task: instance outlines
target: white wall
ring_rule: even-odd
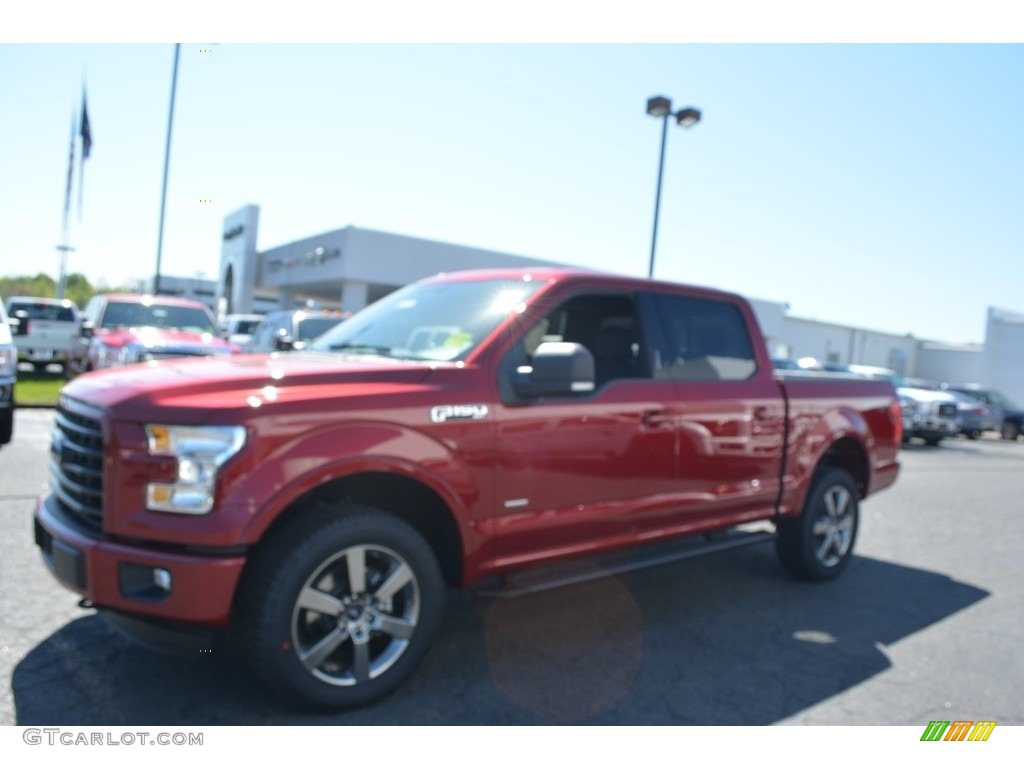
[[[983,372],[984,354],[984,347],[980,345],[951,345],[932,342],[922,342],[918,355],[918,363],[914,373],[915,377],[954,384],[981,383],[986,377]]]
[[[887,367],[909,376],[913,372],[917,351],[918,341],[912,337],[897,335],[793,317],[785,317],[778,332],[779,340],[790,347],[790,356],[794,358],[813,357],[821,361]]]
[[[989,308],[987,318],[983,374],[984,378],[982,382],[1001,391],[1019,404],[1024,404],[1024,314],[996,308]]]

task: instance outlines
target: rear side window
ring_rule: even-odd
[[[730,302],[682,296],[659,294],[654,298],[666,337],[660,343],[657,377],[683,381],[743,381],[753,376],[757,367],[747,325],[738,307]]]
[[[25,311],[30,320],[76,322],[74,310],[70,307],[57,304],[28,302],[13,302],[9,309],[9,314],[13,315],[17,311]]]

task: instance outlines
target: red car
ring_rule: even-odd
[[[565,584],[565,560],[619,555],[618,565],[649,565],[706,548],[773,540],[782,566],[797,578],[819,582],[840,576],[853,557],[861,500],[896,481],[902,416],[891,382],[774,371],[751,307],[737,295],[667,283],[567,270],[454,272],[405,287],[351,317],[297,352],[195,361],[167,361],[83,376],[64,387],[56,417],[50,490],[35,506],[35,539],[55,577],[121,626],[152,638],[226,632],[270,690],[307,706],[340,707],[362,704],[393,690],[416,670],[441,625],[446,591],[532,568],[533,585]]]
[[[205,357],[238,353],[241,349],[220,337],[217,323],[211,311],[201,303],[176,297],[127,294],[101,294],[93,297],[84,311],[79,333],[72,346],[69,368],[72,376],[90,371],[155,360],[200,356]]]

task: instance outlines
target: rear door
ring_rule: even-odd
[[[771,366],[757,351],[761,342],[753,316],[744,303],[725,297],[663,292],[653,296],[661,336],[656,340],[654,374],[658,379],[672,382],[674,389],[678,456],[676,496],[681,504],[677,523],[685,525],[712,521],[732,524],[772,516],[779,491],[785,438],[785,404]]]

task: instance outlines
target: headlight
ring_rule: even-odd
[[[122,347],[118,355],[118,365],[128,365],[137,363],[144,359],[147,351],[145,348],[137,345],[127,345]]]
[[[213,507],[217,470],[243,447],[246,435],[244,426],[211,426],[195,427],[160,425],[146,425],[149,454],[174,456],[177,460],[177,480],[173,483],[151,483],[147,485],[146,504],[150,510],[190,514],[207,514]]]
[[[907,415],[917,415],[919,410],[919,404],[918,402],[908,398],[899,398],[900,406],[903,413]]]
[[[16,374],[17,366],[17,356],[16,347],[12,344],[0,344],[0,376],[5,377],[12,377]]]

